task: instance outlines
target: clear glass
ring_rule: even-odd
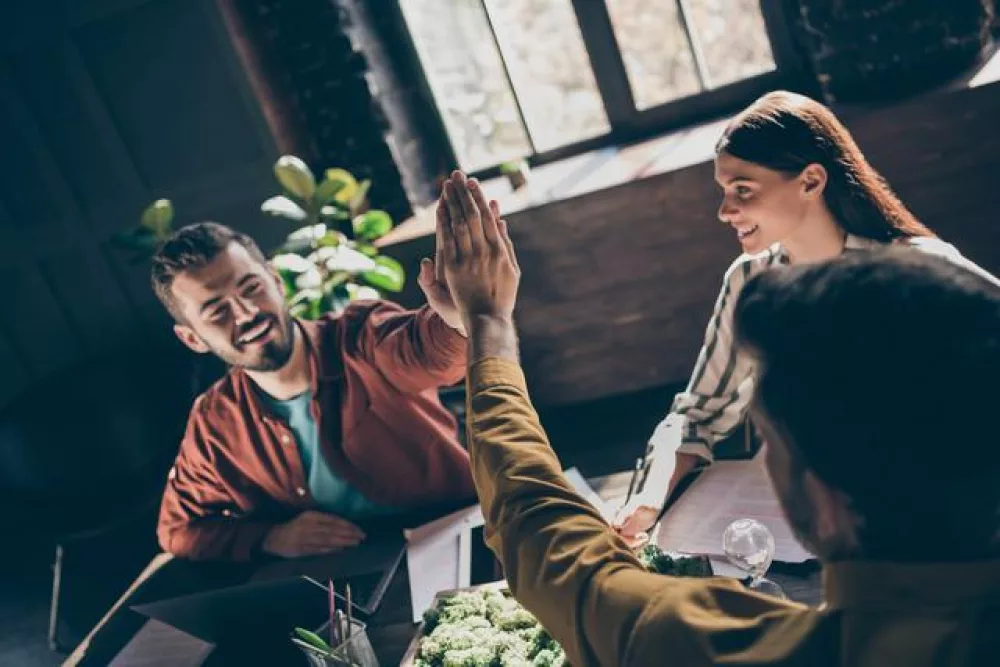
[[[367,633],[365,624],[356,620],[351,623],[352,630],[348,639],[335,648],[328,654],[312,647],[307,647],[299,644],[312,667],[380,667],[379,663]],[[316,631],[317,635],[324,638],[329,637],[329,622]]]
[[[540,153],[608,133],[610,127],[578,23],[570,0],[485,0],[490,17],[532,140]]]
[[[730,563],[742,571],[748,573],[749,581],[745,583],[750,589],[784,598],[785,594],[779,585],[765,577],[775,555],[776,547],[773,535],[765,525],[754,519],[739,519],[732,522],[725,530],[723,536],[723,550]]]
[[[460,165],[465,170],[474,171],[529,155],[532,151],[526,130],[521,122],[513,92],[508,84],[500,54],[491,33],[488,19],[480,0],[402,0],[400,4],[424,71]]]
[[[640,110],[660,105],[675,99],[694,94],[701,90],[693,55],[682,25],[677,3],[673,0],[606,0],[615,36],[621,53],[636,106]]]
[[[775,70],[775,63],[760,5],[760,0],[687,0],[686,4],[690,26],[697,37],[707,71],[707,84],[710,89]]]

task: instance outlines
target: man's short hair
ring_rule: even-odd
[[[735,326],[738,343],[756,357],[759,367],[756,399],[766,414],[791,441],[793,452],[825,482],[849,495],[867,525],[862,538],[875,550],[893,551],[903,543],[947,540],[968,542],[968,549],[985,548],[997,535],[1000,504],[1000,451],[994,431],[1000,400],[1000,287],[946,259],[907,248],[896,248],[869,253],[856,253],[823,263],[783,268],[757,276],[744,287],[736,307]]]
[[[236,243],[244,247],[251,256],[266,265],[266,259],[260,249],[251,237],[218,223],[212,222],[202,222],[180,228],[160,246],[151,261],[151,280],[154,291],[159,299],[178,323],[185,320],[180,312],[172,291],[172,285],[177,275],[187,270],[202,268],[209,263],[232,243]]]

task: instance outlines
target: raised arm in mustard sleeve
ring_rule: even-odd
[[[760,615],[768,611],[798,607],[746,593],[736,581],[681,579],[648,573],[593,507],[575,492],[564,476],[528,396],[522,371],[514,361],[487,357],[470,368],[468,425],[473,472],[487,526],[487,541],[500,560],[512,591],[561,644],[573,666],[648,665],[671,663],[689,665],[712,664],[712,640],[720,632],[730,634],[747,648],[763,629]],[[735,633],[740,629],[751,631],[740,640]]]

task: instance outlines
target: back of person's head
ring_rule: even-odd
[[[899,560],[929,560],[987,556],[1000,550],[1000,453],[993,418],[1000,409],[1000,287],[942,258],[899,247],[872,253],[850,254],[824,263],[783,268],[757,276],[746,285],[735,308],[738,343],[757,358],[759,376],[754,403],[780,431],[795,456],[825,484],[847,495],[852,509],[860,518],[859,541],[864,557]]]
[[[932,232],[915,218],[866,159],[846,128],[827,107],[805,96],[785,91],[774,91],[761,97],[735,117],[725,130],[716,147],[716,153],[724,152],[742,160],[789,175],[797,175],[811,164],[820,164],[828,174],[823,198],[831,214],[846,231],[855,235],[883,242],[902,237],[933,236]]]
[[[201,222],[181,227],[158,248],[151,261],[151,282],[155,293],[161,302],[179,323],[185,318],[179,312],[172,290],[173,283],[176,277],[185,271],[199,269],[208,264],[233,243],[243,246],[251,257],[266,265],[266,258],[254,240],[247,235],[215,222]]]

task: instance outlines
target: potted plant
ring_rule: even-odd
[[[523,159],[519,159],[502,163],[499,168],[502,174],[506,176],[513,190],[517,190],[527,185],[527,181],[530,170],[527,161]]]
[[[284,155],[276,163],[273,170],[283,192],[267,199],[261,206],[262,213],[289,223],[293,227],[282,245],[270,254],[270,262],[285,283],[287,299],[291,314],[306,319],[315,319],[327,312],[340,312],[351,300],[374,298],[401,291],[405,283],[405,271],[397,260],[380,254],[373,242],[391,230],[394,224],[390,215],[384,211],[370,208],[368,204],[369,180],[358,182],[350,172],[339,168],[328,169],[319,182],[304,161],[294,155]],[[117,235],[114,240],[117,245],[133,254],[132,263],[146,260],[173,231],[174,208],[169,199],[159,199],[148,206],[142,214],[138,226]]]
[[[371,182],[366,180],[359,182],[345,169],[327,169],[321,182],[317,182],[308,166],[299,158],[287,154],[278,160],[273,170],[284,192],[265,201],[260,208],[264,213],[298,226],[271,257],[271,262],[286,284],[289,306],[293,315],[312,320],[329,311],[339,312],[352,300],[381,297],[385,292],[400,292],[405,284],[405,272],[399,262],[380,253],[374,242],[393,228],[393,219],[385,211],[369,208],[367,197]]]

